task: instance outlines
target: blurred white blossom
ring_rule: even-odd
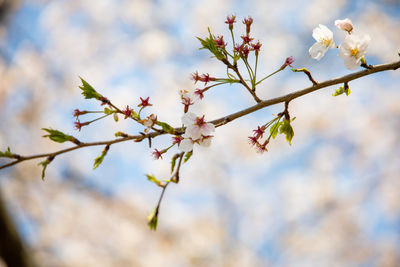
[[[335,20],[335,26],[340,29],[348,32],[349,34],[353,29],[353,25],[351,20],[347,18],[343,20]]]

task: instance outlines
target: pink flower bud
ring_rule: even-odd
[[[227,20],[224,22],[227,24],[229,24],[229,29],[232,30],[233,30],[233,25],[236,21],[235,22],[236,16],[234,15],[230,15],[232,16],[227,16]]]
[[[153,158],[156,160],[160,159],[161,158],[162,160],[162,154],[164,153],[158,150],[156,148],[153,153],[152,151]]]
[[[224,41],[223,36],[218,36],[218,37],[214,39],[214,41],[217,47],[224,48],[225,48],[227,44]]]
[[[243,45],[245,46],[242,46],[241,50],[241,54],[243,57],[247,59],[248,56],[250,51],[249,47],[247,45]]]
[[[198,89],[196,89],[194,93],[200,100],[204,98],[204,90]]]
[[[173,142],[171,143],[175,144],[179,144],[177,145],[179,146],[181,142],[184,138],[181,136],[175,136],[173,137],[172,138]]]
[[[244,19],[243,22],[243,24],[247,25],[246,26],[246,34],[249,35],[251,27],[252,22],[253,24],[253,20],[249,15],[249,17]]]
[[[250,38],[250,36],[248,35],[244,36],[241,36],[242,40],[243,38],[243,43],[246,44],[250,43],[254,38]]]
[[[86,114],[88,112],[86,111],[80,111],[79,109],[75,109],[73,115],[75,117],[78,119],[79,116],[82,115]]]
[[[90,124],[90,122],[85,122],[81,123],[79,120],[76,122],[74,122],[74,128],[79,131],[80,131],[83,126],[86,126]]]
[[[284,64],[281,66],[281,69],[283,69],[287,67],[288,66],[292,66],[290,65],[294,63],[294,59],[291,55],[290,57],[287,57]]]
[[[140,107],[152,106],[153,105],[149,103],[149,97],[148,97],[144,99],[141,97],[140,96],[141,103],[137,106]]]
[[[257,56],[259,52],[262,45],[259,41],[255,44],[250,44],[252,48],[251,49],[251,50],[255,51],[256,56]]]
[[[253,130],[254,134],[254,137],[257,139],[262,138],[263,135],[266,129],[265,126],[258,126],[256,130]]]
[[[248,136],[249,142],[251,145],[258,145],[258,139],[256,137],[252,136],[250,136],[249,138]]]
[[[347,18],[343,20],[335,20],[335,26],[340,29],[348,32],[349,34],[353,29],[353,25],[350,19]]]
[[[127,105],[125,110],[124,110],[121,112],[125,115],[124,119],[126,119],[131,116],[131,115],[133,111],[133,109],[130,109],[128,105]]]

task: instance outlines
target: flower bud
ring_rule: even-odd
[[[353,29],[353,25],[350,19],[347,18],[343,20],[335,20],[335,26],[340,29],[346,31],[350,34],[350,33]]]
[[[247,25],[246,26],[246,34],[249,35],[251,28],[252,22],[253,24],[253,20],[249,15],[249,17],[244,19],[243,22],[243,24]]]
[[[236,21],[235,22],[236,16],[234,15],[230,15],[232,16],[227,16],[227,18],[225,22],[227,24],[229,24],[229,29],[232,30],[233,30],[233,25]]]
[[[290,57],[287,57],[284,63],[281,67],[281,69],[283,69],[287,67],[287,66],[291,66],[292,63],[294,63],[294,59],[291,55]]]

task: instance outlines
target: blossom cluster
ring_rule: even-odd
[[[365,61],[364,57],[367,51],[369,43],[371,39],[369,35],[365,34],[355,34],[353,31],[353,25],[350,19],[347,18],[343,20],[335,20],[335,26],[340,29],[347,32],[348,34],[345,38],[344,42],[337,47],[334,41],[332,31],[327,27],[325,25],[319,24],[319,26],[313,30],[312,36],[317,41],[310,47],[309,52],[310,56],[316,60],[320,60],[330,48],[339,48],[339,56],[344,59],[344,64],[347,69],[352,70],[357,68]]]
[[[193,150],[193,145],[197,143],[201,146],[208,147],[211,143],[212,134],[215,130],[214,124],[205,121],[205,117],[204,115],[200,117],[190,112],[186,112],[182,117],[182,122],[186,129],[184,134],[179,138],[179,142],[175,137],[175,140],[178,144],[179,149],[184,152],[189,152]]]

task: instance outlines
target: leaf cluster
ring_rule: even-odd
[[[223,52],[223,49],[219,47],[215,44],[214,38],[215,38],[211,33],[210,28],[208,28],[209,36],[204,39],[197,37],[196,37],[201,43],[202,47],[198,49],[204,49],[208,50],[219,60],[225,59],[226,57]]]

